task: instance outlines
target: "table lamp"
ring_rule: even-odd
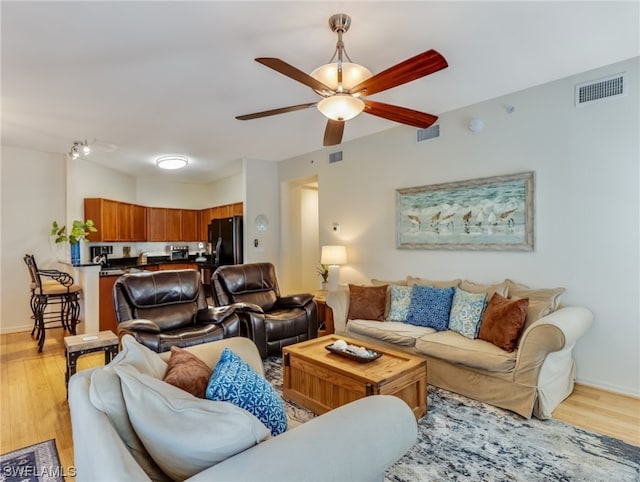
[[[328,291],[334,291],[337,289],[339,281],[339,275],[340,265],[347,264],[346,246],[338,245],[327,245],[322,246],[321,257],[321,264],[328,265]]]

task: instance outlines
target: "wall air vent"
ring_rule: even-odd
[[[329,156],[329,163],[333,163],[338,162],[343,160],[343,153],[342,151],[338,151],[338,152],[331,153]]]
[[[420,142],[431,139],[439,137],[440,133],[440,129],[438,124],[436,124],[424,129],[420,129],[416,131],[416,142]]]
[[[624,96],[627,94],[628,86],[628,81],[626,72],[593,81],[577,84],[575,88],[575,105],[579,106],[599,101],[608,100],[612,98]]]

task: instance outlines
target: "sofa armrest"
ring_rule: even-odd
[[[304,293],[300,294],[296,294],[287,296],[280,297],[277,301],[277,306],[280,308],[304,308],[307,304],[313,300],[313,295],[308,293]]]
[[[417,439],[417,425],[414,415],[406,403],[394,396],[369,396],[340,407],[253,447],[195,475],[188,481],[209,481],[213,480],[238,481],[256,480],[265,481],[363,481],[382,480],[386,469],[406,453]]]
[[[588,309],[581,307],[564,307],[538,320],[528,327],[522,336],[520,341],[514,374],[515,381],[524,385],[537,386],[540,370],[548,354],[563,350],[572,350],[578,338],[587,331],[593,321],[593,315]]]
[[[344,334],[346,330],[347,317],[349,308],[349,291],[347,286],[340,286],[337,290],[328,292],[326,296],[326,304],[333,310],[334,329],[336,334]]]
[[[219,307],[209,306],[206,308],[199,310],[196,316],[196,321],[199,323],[220,323],[235,313],[235,309],[234,305],[226,305],[228,306]]]
[[[125,477],[129,480],[142,481],[150,481],[149,477],[137,463],[116,431],[105,413],[95,408],[89,398],[90,377],[94,369],[80,371],[70,378],[68,400],[70,411],[73,440],[74,454],[75,480],[79,482],[109,482],[121,480]]]
[[[228,305],[234,307],[236,311],[243,313],[253,313],[264,314],[264,311],[261,306],[253,303],[243,302],[239,302],[232,305]]]
[[[161,331],[160,327],[154,322],[150,320],[146,319],[131,319],[118,324],[118,333],[130,333],[138,331],[143,331],[155,333],[160,333]]]

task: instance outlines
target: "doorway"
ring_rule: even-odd
[[[318,184],[317,176],[313,176],[294,180],[285,181],[281,187],[282,198],[281,217],[282,222],[280,267],[281,291],[285,293],[304,292],[313,292],[319,289],[319,280],[316,270],[319,264],[320,249],[319,242],[319,207]]]

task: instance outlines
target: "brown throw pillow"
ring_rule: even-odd
[[[349,284],[349,289],[350,293],[348,319],[358,319],[384,321],[386,296],[388,285],[374,286],[361,286]]]
[[[526,298],[515,300],[510,300],[505,298],[496,292],[491,298],[484,312],[478,338],[490,342],[508,352],[513,352],[517,346],[519,338],[524,326],[527,314],[527,308],[530,301]]]
[[[207,366],[204,362],[188,351],[176,346],[172,347],[167,369],[163,380],[168,383],[188,392],[197,397],[201,398],[205,398],[205,392],[209,379],[212,374],[212,369]]]

